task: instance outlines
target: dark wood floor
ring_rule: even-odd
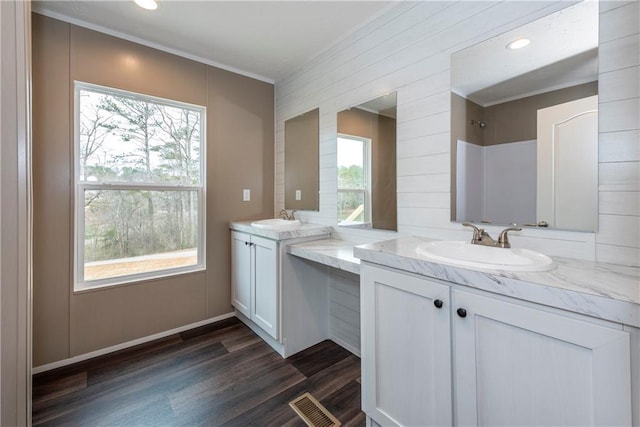
[[[305,425],[287,404],[297,396],[309,392],[346,426],[365,425],[365,418],[360,409],[360,359],[330,341],[326,341],[284,360],[235,317],[149,343],[34,376],[33,383],[33,425],[114,426],[188,426],[195,425],[218,426],[276,425],[301,426]]]

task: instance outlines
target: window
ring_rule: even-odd
[[[205,211],[205,143],[205,108],[84,83],[75,82],[75,180],[76,184],[75,251],[75,289],[81,289],[110,285],[203,269],[205,265]]]
[[[358,224],[362,223],[366,224],[371,222],[370,191],[369,179],[370,173],[370,139],[363,138],[355,136],[339,135],[337,141],[338,190],[338,222],[342,225]]]

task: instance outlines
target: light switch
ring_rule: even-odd
[[[250,201],[250,189],[243,189],[243,201]]]
[[[295,193],[295,199],[296,201],[300,201],[301,199],[301,190],[296,190]]]

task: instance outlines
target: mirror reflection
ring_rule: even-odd
[[[397,230],[396,196],[396,93],[394,92],[338,113],[337,122],[338,135],[337,139],[338,199],[338,225],[343,226],[392,230]]]
[[[452,91],[451,95],[452,221],[477,222],[558,228],[569,230],[595,231],[597,216],[597,80],[598,2],[582,2],[504,34],[453,54],[451,60]],[[513,49],[513,42],[519,43],[525,47]]]
[[[289,210],[304,210],[315,211],[319,210],[319,109],[315,109],[285,121],[285,208]]]

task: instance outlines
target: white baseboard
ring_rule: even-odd
[[[234,317],[236,312],[232,312],[190,324],[144,337],[91,352],[54,362],[36,367],[31,370],[33,375],[76,363],[124,349],[182,332],[229,318]]]

